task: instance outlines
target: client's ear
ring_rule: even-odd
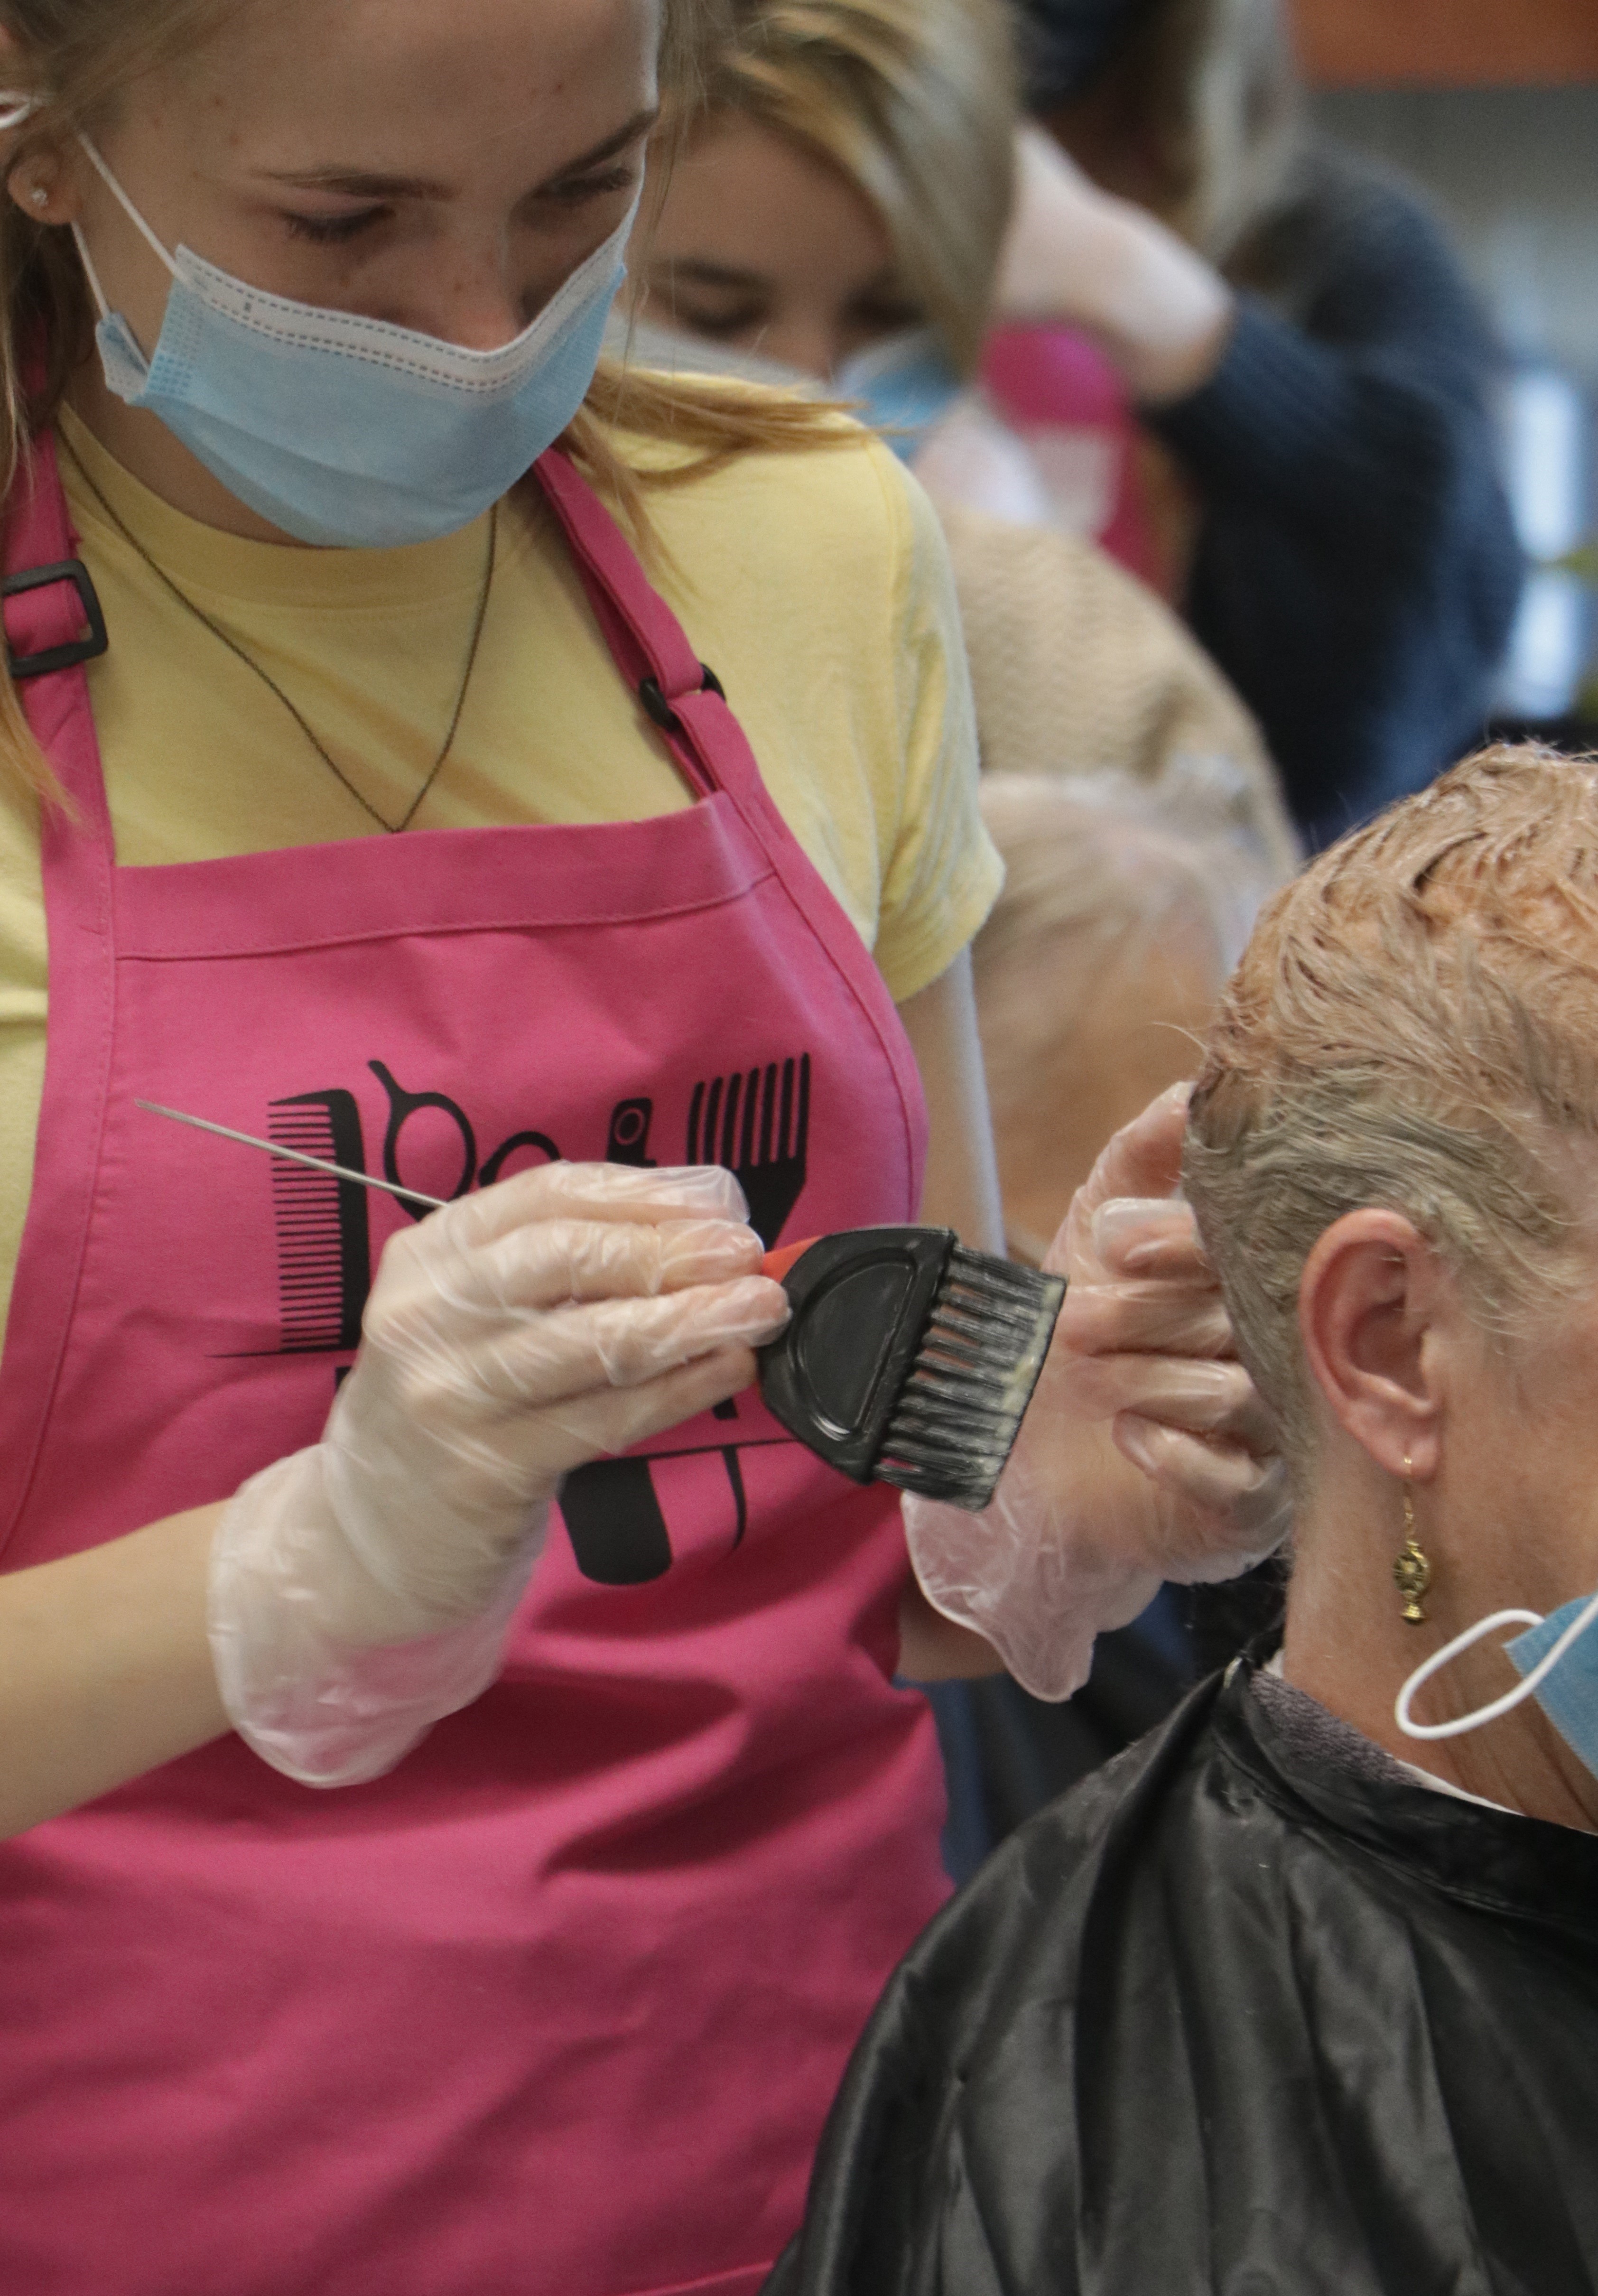
[[[1310,1252],[1299,1283],[1299,1327],[1308,1369],[1335,1420],[1389,1474],[1424,1479],[1436,1470],[1446,1341],[1453,1286],[1431,1247],[1411,1223],[1397,1213],[1370,1207],[1344,1215],[1322,1234]]]

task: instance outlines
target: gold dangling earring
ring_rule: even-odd
[[[1425,1623],[1426,1615],[1420,1604],[1430,1584],[1432,1573],[1430,1562],[1417,1542],[1412,1494],[1410,1485],[1411,1462],[1407,1454],[1404,1460],[1405,1480],[1402,1492],[1405,1541],[1393,1564],[1393,1576],[1404,1600],[1403,1619],[1410,1624]]]

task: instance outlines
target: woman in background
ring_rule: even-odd
[[[1080,329],[1109,355],[1152,439],[1166,451],[1153,503],[1166,529],[1171,584],[1195,632],[1258,717],[1299,823],[1317,842],[1430,777],[1478,731],[1518,598],[1520,561],[1503,488],[1487,399],[1496,354],[1485,321],[1437,224],[1401,182],[1307,128],[1280,0],[1021,0],[1031,105],[1046,128],[1024,139],[1020,197],[1000,299],[1010,319]],[[1007,337],[1002,399],[1027,386],[1029,416],[1069,422],[1069,402],[1048,406],[1046,332],[1027,364],[1024,338]]]
[[[995,417],[974,386],[1012,197],[1017,103],[1011,19],[1003,0],[739,0],[731,36],[711,70],[659,217],[643,246],[632,355],[644,364],[729,366],[745,375],[856,398],[931,493],[951,549],[971,670],[983,763],[989,772],[1120,770],[1148,778],[1177,754],[1214,756],[1230,768],[1242,815],[1261,823],[1285,853],[1286,828],[1256,733],[1224,682],[1160,603],[1082,538],[1059,530],[1028,452]]]

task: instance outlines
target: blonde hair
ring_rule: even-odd
[[[848,434],[815,406],[733,388],[636,373],[602,362],[582,410],[561,440],[647,540],[642,489],[677,483],[744,451],[826,445]],[[112,113],[118,100],[141,76],[196,46],[248,0],[0,0],[0,24],[17,45],[0,68],[5,85],[39,103],[12,146],[4,176],[38,152],[60,149]],[[0,488],[8,498],[35,436],[53,423],[74,372],[93,351],[94,316],[82,269],[68,230],[33,219],[0,187]],[[660,63],[662,94],[679,116],[688,111],[725,26],[727,0],[665,0]],[[0,668],[0,777],[59,802],[60,786],[31,733],[10,675]],[[618,430],[669,441],[687,453],[642,473],[633,471],[611,435]]]
[[[1511,1337],[1526,1315],[1553,1306],[1580,1280],[1570,1150],[1598,1138],[1598,758],[1569,758],[1534,746],[1487,748],[1315,860],[1265,912],[1226,996],[1192,1099],[1183,1180],[1232,1315],[1240,1354],[1279,1421],[1290,1464],[1301,1474],[1313,1449],[1314,1419],[1297,1322],[1299,1283],[1316,1238],[1348,1211],[1378,1205],[1407,1218],[1452,1268],[1488,1331]]]
[[[1304,141],[1304,96],[1281,0],[1157,0],[1153,10],[1118,52],[1102,78],[1120,102],[1120,123],[1152,163],[1162,185],[1157,210],[1189,243],[1219,266],[1242,253],[1250,236],[1279,208],[1293,183]]]
[[[1011,19],[1004,0],[737,0],[731,34],[707,72],[696,129],[731,111],[789,138],[838,168],[877,211],[889,234],[905,287],[922,308],[958,372],[975,373],[990,315],[993,287],[1013,193],[1012,135],[1019,105]]]
[[[1197,961],[1217,996],[1241,954],[1261,904],[1284,875],[1278,854],[1238,817],[1241,775],[1223,761],[1177,758],[1151,783],[1116,772],[1058,778],[1028,775],[985,775],[979,795],[984,821],[1006,865],[1004,890],[973,947],[973,965],[996,1133],[1008,1139],[1030,1135],[1032,1114],[1044,1110],[1039,1070],[1069,1062],[1081,1005],[1110,975],[1162,943]],[[1061,987],[1064,966],[1080,988],[1080,1001]]]

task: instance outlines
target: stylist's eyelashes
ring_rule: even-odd
[[[389,217],[393,211],[386,207],[378,207],[351,214],[316,216],[286,212],[283,218],[290,237],[332,246],[349,242]]]
[[[733,341],[741,337],[755,333],[766,324],[766,313],[757,310],[742,310],[732,313],[701,313],[679,301],[675,313],[675,324],[709,340]]]
[[[620,166],[598,174],[586,176],[549,186],[539,195],[540,201],[563,207],[580,206],[594,199],[631,191],[636,180],[637,169],[632,166]]]
[[[730,301],[725,292],[702,300],[689,289],[668,276],[656,278],[649,283],[651,312],[659,311],[668,324],[714,340],[729,340],[759,331],[769,324],[773,314],[766,299],[742,296]]]

